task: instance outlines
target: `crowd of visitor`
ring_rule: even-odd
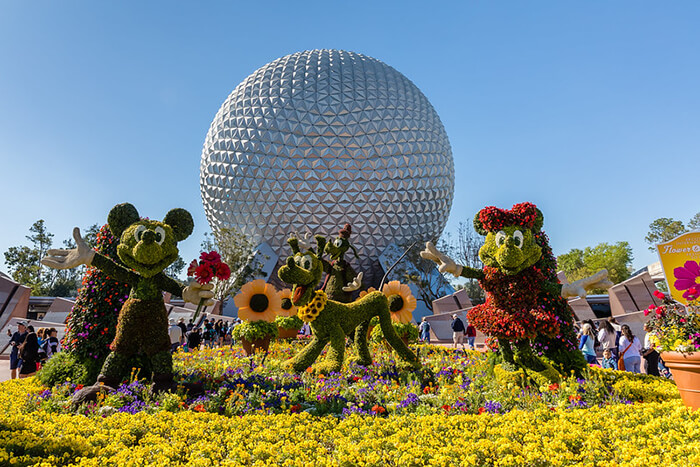
[[[597,324],[590,320],[583,321],[578,331],[579,347],[588,363],[598,365],[598,351],[602,351],[602,360],[600,365],[604,368],[640,373],[642,358],[645,362],[645,370],[648,375],[670,377],[670,371],[667,369],[654,346],[652,339],[653,333],[647,323],[644,327],[645,335],[643,341],[633,333],[628,324],[620,325],[613,316],[605,320],[601,320]]]
[[[57,334],[57,329],[53,328],[40,328],[36,333],[33,326],[21,321],[17,325],[17,331],[13,332],[8,329],[8,335],[10,338],[11,353],[10,351],[10,361],[11,379],[17,378],[19,372],[19,378],[25,378],[34,375],[46,361],[60,350],[60,344]]]

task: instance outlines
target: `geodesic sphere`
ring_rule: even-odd
[[[359,249],[361,270],[369,270],[385,246],[393,242],[400,245],[439,236],[449,215],[454,189],[454,169],[450,145],[444,128],[435,110],[417,87],[398,71],[378,60],[358,53],[336,50],[314,50],[290,54],[259,68],[234,89],[215,116],[206,138],[201,158],[200,185],[205,212],[212,229],[235,227],[259,241],[265,240],[284,259],[290,252],[285,240],[294,232],[335,236],[346,222],[352,225],[351,243]]]

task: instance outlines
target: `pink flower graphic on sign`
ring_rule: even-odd
[[[674,287],[678,290],[686,290],[696,286],[698,283],[697,281],[700,276],[700,265],[696,262],[691,260],[686,262],[683,267],[674,268],[674,275],[677,280],[674,283]]]

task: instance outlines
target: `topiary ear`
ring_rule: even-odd
[[[480,211],[475,215],[473,223],[475,231],[479,234],[485,237],[488,233],[488,231],[484,228],[480,218],[481,211]]]
[[[324,237],[320,235],[316,235],[315,237],[317,245],[318,251],[318,259],[319,257],[320,259],[323,254],[326,243],[327,243],[325,238]]]
[[[168,212],[163,220],[163,222],[171,227],[174,233],[175,239],[178,242],[183,240],[189,236],[193,232],[194,224],[192,216],[187,210],[180,208],[175,208]]]
[[[542,229],[543,225],[543,213],[537,208],[536,207],[537,215],[537,216],[534,222],[533,229],[534,232],[538,232]]]
[[[140,219],[139,213],[133,205],[129,203],[123,203],[115,206],[111,209],[108,215],[108,225],[110,230],[115,237],[120,238],[124,230],[134,223],[139,221]]]

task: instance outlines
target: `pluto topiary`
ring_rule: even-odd
[[[400,340],[393,327],[387,297],[380,292],[372,292],[351,303],[347,304],[328,299],[325,292],[315,289],[319,283],[323,272],[322,261],[312,248],[304,252],[300,251],[298,239],[290,238],[288,242],[294,253],[279,270],[278,274],[281,280],[292,286],[292,300],[294,305],[299,307],[298,312],[299,317],[310,324],[313,334],[312,341],[294,357],[286,362],[294,371],[302,372],[313,364],[326,345],[330,340],[330,347],[325,361],[315,368],[321,372],[341,371],[344,359],[346,337],[351,331],[356,330],[354,344],[357,355],[357,363],[366,366],[370,365],[372,361],[367,342],[367,332],[370,320],[376,316],[387,340],[403,361],[416,370],[421,367],[418,357]],[[316,236],[317,252],[323,252],[326,241],[323,236]]]
[[[468,310],[469,322],[482,332],[497,339],[498,349],[503,360],[510,365],[538,373],[549,380],[556,381],[559,374],[550,363],[554,364],[559,371],[580,373],[586,365],[585,359],[577,349],[573,327],[573,314],[564,298],[577,295],[586,296],[586,289],[608,287],[612,285],[607,279],[607,271],[603,270],[593,276],[562,286],[556,278],[556,264],[546,235],[542,232],[543,216],[533,203],[520,203],[507,210],[491,207],[483,208],[474,218],[475,231],[487,237],[478,255],[484,264],[483,270],[461,266],[435,249],[430,242],[420,256],[438,262],[440,271],[467,278],[477,278],[486,293],[486,302]],[[539,358],[532,346],[546,357]]]

